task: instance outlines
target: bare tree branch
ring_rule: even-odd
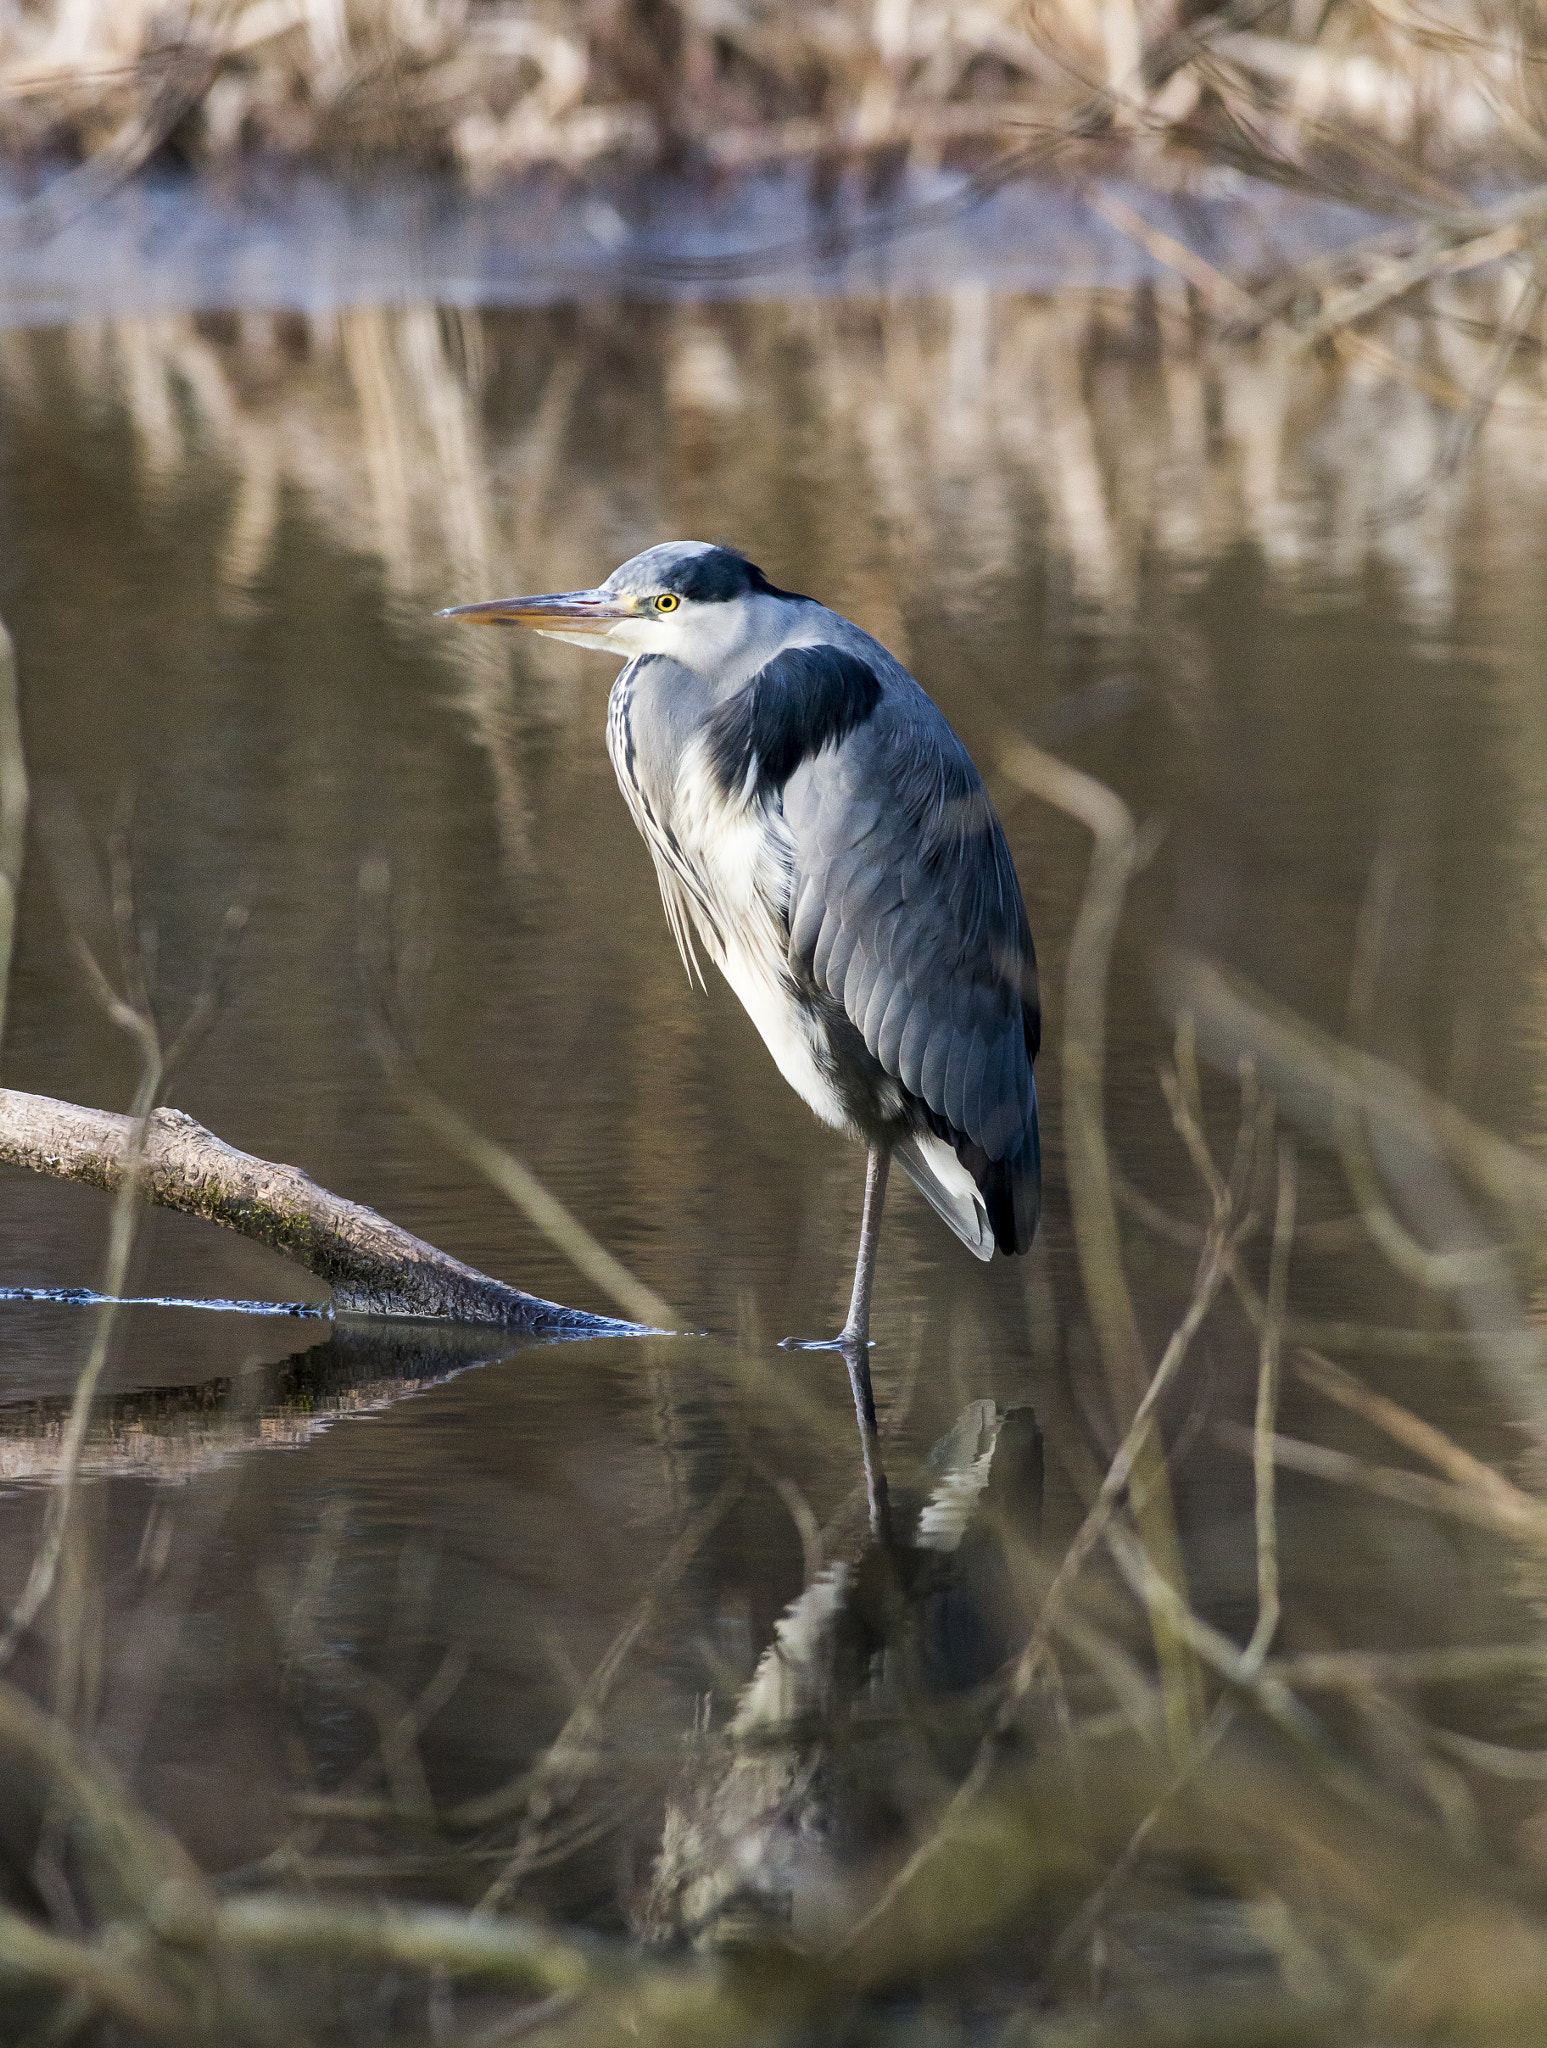
[[[336,1196],[295,1167],[268,1162],[226,1145],[184,1112],[161,1107],[148,1117],[138,1170],[139,1189],[146,1201],[218,1224],[272,1248],[331,1285],[335,1310],[353,1313],[456,1320],[537,1332],[592,1334],[635,1331],[642,1326],[555,1304],[489,1277],[415,1237],[369,1208]],[[0,1162],[116,1192],[129,1165],[134,1118],[11,1090],[0,1090]]]

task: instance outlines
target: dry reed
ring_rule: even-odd
[[[899,150],[923,163],[1004,145],[1046,153],[1052,137],[1211,157],[1384,187],[1434,203],[1438,177],[1484,164],[1540,165],[1540,25],[1534,7],[1505,0],[1455,0],[1439,11],[1397,0],[1343,0],[1311,7],[1289,0],[1237,0],[1202,11],[1159,0],[816,0],[776,9],[760,0],[695,0],[586,9],[552,0],[353,0],[73,0],[27,6],[15,0],[0,13],[0,137],[12,150],[104,154],[120,171],[170,137],[185,156],[216,165],[247,155],[377,157],[387,153],[455,164],[470,176],[662,159],[735,169],[825,151]]]

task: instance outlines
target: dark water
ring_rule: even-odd
[[[1537,368],[1526,363],[1472,462],[1401,521],[1382,516],[1429,473],[1450,414],[1421,388],[1260,348],[1210,356],[1164,291],[1023,298],[972,287],[930,298],[670,307],[639,301],[501,312],[182,317],[8,333],[0,343],[0,607],[16,640],[38,816],[79,817],[98,846],[130,799],[134,877],[166,1023],[176,1029],[231,900],[253,903],[227,1006],[169,1096],[234,1145],[292,1163],[473,1263],[559,1301],[610,1308],[536,1231],[418,1126],[373,1051],[360,949],[380,937],[358,885],[363,860],[390,863],[404,1010],[437,1088],[514,1153],[702,1337],[527,1346],[453,1334],[149,1309],[126,1311],[86,1469],[101,1578],[100,1736],[148,1799],[217,1870],[251,1867],[292,1834],[298,1793],[353,1785],[400,1703],[433,1688],[419,1747],[434,1799],[454,1803],[502,1783],[551,1738],[684,1527],[750,1454],[748,1483],[666,1585],[608,1700],[615,1827],[527,1885],[590,1910],[649,1849],[652,1803],[703,1700],[729,1701],[805,1576],[801,1521],[832,1522],[830,1556],[859,1533],[849,1395],[835,1360],[775,1348],[842,1320],[862,1164],[790,1095],[728,991],[687,986],[602,746],[609,663],[549,643],[469,642],[427,615],[478,595],[583,585],[655,539],[718,536],[871,628],[909,662],[964,736],[999,797],[1044,965],[1048,1212],[1032,1258],[979,1267],[901,1187],[882,1246],[874,1369],[895,1486],[917,1505],[926,1451],[971,1401],[1035,1405],[1048,1435],[1050,1529],[1076,1519],[1078,1453],[1111,1437],[1070,1241],[1061,1134],[1062,973],[1090,850],[1083,830],[1016,788],[998,766],[1007,740],[1027,735],[1106,782],[1167,834],[1132,896],[1113,970],[1108,1129],[1125,1176],[1181,1217],[1206,1212],[1156,1079],[1172,1035],[1153,988],[1156,949],[1180,939],[1332,1030],[1343,1027],[1356,921],[1378,853],[1396,874],[1369,1042],[1528,1147],[1542,1130],[1547,734],[1538,620],[1546,557]],[[1507,1594],[1476,1566],[1476,1547],[1286,1481],[1289,1643],[1417,1642],[1499,1626]],[[52,884],[39,836],[30,857],[3,1071],[8,1085],[122,1109],[135,1070],[72,963],[66,930],[94,907]],[[1207,1327],[1177,1399],[1178,1487],[1200,1602],[1226,1625],[1251,1624],[1250,1474],[1206,1424],[1250,1412],[1256,1343],[1228,1305]],[[20,1587],[90,1312],[0,1305],[0,1574]],[[0,1181],[0,1283],[99,1285],[106,1201],[9,1172]],[[319,1299],[283,1262],[189,1221],[146,1220],[132,1277],[136,1293]],[[1359,1244],[1298,1257],[1291,1296],[1299,1317],[1450,1328]],[[1485,1449],[1514,1446],[1487,1385],[1462,1364],[1372,1357],[1362,1369]],[[1194,1255],[1131,1226],[1130,1279],[1152,1358],[1186,1298]],[[1301,1213],[1324,1222],[1352,1209],[1329,1155],[1305,1141]],[[346,1874],[360,1845],[338,1830],[296,1849]],[[1473,344],[1460,317],[1426,344],[1458,375]],[[1292,1390],[1285,1426],[1336,1434],[1327,1412]],[[1222,1144],[1235,1124],[1230,1086],[1215,1076],[1207,1100]]]

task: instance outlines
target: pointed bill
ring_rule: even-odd
[[[546,636],[589,645],[604,644],[616,623],[636,616],[634,602],[595,590],[581,591],[486,601],[440,610],[434,616],[466,623],[524,627]]]

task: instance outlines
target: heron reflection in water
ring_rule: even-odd
[[[924,690],[873,637],[813,600],[779,589],[735,550],[698,542],[668,542],[635,555],[595,589],[461,605],[440,617],[518,627],[627,658],[611,694],[607,744],[621,789],[654,860],[668,920],[689,973],[700,977],[699,944],[733,987],[785,1077],[822,1120],[869,1147],[863,1217],[848,1319],[832,1344],[847,1358],[869,1464],[876,1430],[867,1359],[872,1282],[889,1165],[895,1159],[946,1225],[981,1259],[1027,1251],[1038,1223],[1040,1152],[1033,1066],[1040,1030],[1033,942],[1005,835],[967,751]]]

